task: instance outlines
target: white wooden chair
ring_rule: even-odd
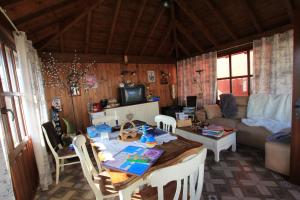
[[[76,164],[79,164],[79,161],[65,163],[65,160],[72,158],[76,158],[77,156],[75,152],[70,150],[67,148],[63,148],[58,137],[53,124],[52,122],[49,122],[42,124],[42,131],[45,138],[47,144],[50,150],[54,157],[56,166],[56,184],[58,184],[59,180],[60,169],[62,171],[64,170],[64,166]],[[51,138],[51,142],[49,138],[49,136]]]
[[[168,183],[172,181],[176,181],[177,183],[176,191],[175,195],[173,199],[175,200],[179,198],[181,192],[182,182],[183,179],[183,186],[182,199],[186,199],[189,197],[190,200],[199,200],[201,196],[203,186],[204,172],[204,167],[207,151],[206,147],[197,154],[191,156],[183,160],[184,161],[175,165],[156,170],[149,175],[148,180],[152,187],[157,187],[158,195],[158,200],[164,200],[164,194],[163,187]]]
[[[74,138],[73,143],[76,153],[78,156],[80,160],[84,175],[86,178],[96,197],[96,200],[100,200],[115,197],[120,195],[120,199],[123,200],[127,200],[131,195],[139,186],[143,184],[143,181],[137,181],[133,184],[128,187],[120,191],[115,191],[112,187],[107,180],[109,177],[107,174],[103,173],[99,174],[92,164],[91,160],[87,151],[86,145],[86,138],[82,135],[78,135],[78,136]],[[97,181],[102,183],[98,184]],[[105,187],[100,187],[100,186],[104,186]]]
[[[176,127],[176,120],[172,117],[164,115],[159,115],[155,116],[155,122],[157,123],[157,127],[162,129],[162,130],[170,132],[170,128],[171,129],[173,134],[175,133]],[[162,128],[161,126],[162,123]]]

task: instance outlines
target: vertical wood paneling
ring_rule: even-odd
[[[121,67],[120,64],[102,64],[98,63],[100,64],[95,64],[95,67],[90,70],[89,74],[93,74],[96,75],[98,82],[98,88],[94,89],[90,89],[89,91],[85,92],[81,86],[81,96],[74,96],[73,99],[75,108],[74,113],[75,111],[76,120],[74,120],[71,99],[69,92],[66,88],[60,89],[62,88],[47,87],[45,88],[48,107],[50,110],[52,99],[57,96],[61,98],[63,110],[60,114],[61,117],[64,117],[74,123],[76,122],[78,128],[84,131],[89,124],[89,121],[87,107],[88,102],[98,102],[102,99],[107,98],[117,98],[118,93],[117,89],[122,79],[120,74],[124,67]],[[170,90],[171,84],[176,84],[176,66],[173,64],[130,64],[124,69],[131,71],[136,71],[136,75],[132,76],[126,75],[126,80],[130,79],[136,83],[148,84],[147,75],[147,71],[151,70],[155,71],[156,75],[156,83],[149,83],[150,90],[152,91],[154,95],[160,96],[160,101],[159,103],[161,107],[164,106],[172,105],[171,92]],[[172,74],[169,80],[169,84],[165,85],[160,84],[161,71]]]

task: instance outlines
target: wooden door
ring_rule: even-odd
[[[38,173],[31,139],[27,133],[23,110],[22,106],[22,102],[24,99],[22,91],[23,86],[20,80],[22,76],[16,64],[17,60],[16,53],[11,49],[7,47],[2,43],[0,43],[0,75],[1,79],[0,84],[0,96],[1,122],[3,128],[1,131],[6,144],[8,154],[8,158],[15,196],[17,200],[30,200],[34,197],[39,181]]]
[[[300,0],[295,1],[294,22],[294,57],[293,80],[293,100],[292,123],[292,136],[291,151],[290,178],[293,183],[300,185],[300,20],[299,22],[300,16]]]

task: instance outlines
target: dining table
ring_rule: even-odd
[[[102,167],[109,175],[111,180],[111,183],[115,190],[120,192],[119,193],[120,200],[129,199],[134,191],[141,186],[149,184],[147,178],[153,171],[179,163],[186,158],[192,155],[199,153],[204,148],[202,143],[189,140],[180,136],[175,135],[168,133],[175,138],[171,140],[155,146],[155,148],[163,150],[163,153],[149,169],[141,176],[134,175],[130,174],[120,171]],[[103,152],[99,146],[99,141],[92,138],[90,138],[90,142],[93,150],[97,152],[95,157],[102,162],[104,161],[104,157]],[[117,143],[118,138],[114,138],[115,142]],[[118,132],[116,132],[112,134],[118,135]],[[113,152],[114,155],[117,152]],[[124,145],[124,142],[121,143]]]

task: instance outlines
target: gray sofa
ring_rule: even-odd
[[[261,127],[248,126],[240,121],[242,118],[246,118],[247,114],[248,97],[240,96],[236,96],[236,101],[238,109],[237,115],[233,118],[223,118],[220,109],[217,105],[209,105],[204,107],[204,110],[197,111],[196,115],[199,120],[203,121],[208,120],[210,124],[214,124],[237,129],[237,143],[246,145],[265,150],[265,167],[272,170],[285,175],[289,176],[290,158],[290,140],[278,141],[266,141],[267,137],[272,134],[272,133],[265,128]]]
[[[238,109],[238,111],[237,115],[233,118],[226,118],[222,117],[220,113],[211,114],[208,112],[214,112],[211,106],[205,106],[204,110],[198,112],[204,112],[205,112],[205,116],[203,113],[202,116],[208,117],[207,121],[208,120],[210,124],[222,125],[223,126],[237,129],[237,141],[238,143],[247,145],[255,147],[260,149],[264,149],[265,148],[265,144],[266,138],[272,133],[263,127],[258,127],[248,126],[240,121],[242,118],[246,118],[247,112],[248,99],[250,99],[246,96],[236,96],[236,101]],[[202,115],[198,113],[197,116]]]

